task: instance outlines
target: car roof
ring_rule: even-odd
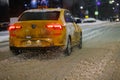
[[[57,8],[44,8],[42,9],[32,9],[24,11],[25,12],[41,12],[54,11],[63,11],[67,9]]]

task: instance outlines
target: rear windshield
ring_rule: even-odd
[[[27,12],[22,15],[19,19],[19,21],[23,21],[36,20],[58,20],[60,12],[58,11],[53,11],[49,12]]]

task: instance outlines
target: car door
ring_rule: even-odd
[[[69,11],[65,11],[64,15],[65,17],[66,26],[67,30],[67,36],[71,36],[71,40],[73,45],[75,45],[76,40],[75,33],[76,31],[74,21],[72,16],[70,12]]]

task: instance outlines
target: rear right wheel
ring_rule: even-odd
[[[65,56],[69,56],[71,53],[72,52],[71,41],[72,40],[68,39],[67,46],[65,50],[65,54],[64,52]]]
[[[81,49],[82,47],[82,32],[80,35],[79,45],[78,43],[78,48]]]

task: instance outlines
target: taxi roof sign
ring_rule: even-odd
[[[49,8],[46,6],[38,6],[38,9]]]

